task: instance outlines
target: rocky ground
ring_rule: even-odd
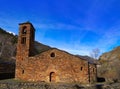
[[[0,89],[120,89],[120,83],[104,83],[90,84],[85,85],[81,84],[78,84],[74,83],[70,84],[56,83],[58,84],[52,83],[39,83],[25,82],[21,81],[23,82],[19,81],[13,80],[3,80],[1,81],[0,82]]]

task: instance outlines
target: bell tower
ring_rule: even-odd
[[[35,30],[33,26],[30,22],[25,22],[27,23],[23,23],[19,24],[19,34],[18,39],[17,52],[17,56],[26,57],[32,56],[33,55],[34,43],[34,36]]]
[[[16,78],[20,78],[21,75],[24,71],[24,65],[26,64],[25,61],[27,58],[34,55],[33,52],[34,54],[34,38],[35,30],[33,26],[30,22],[26,22],[24,23],[20,23],[19,25],[19,29],[18,42],[17,47],[16,62],[16,68],[15,73],[16,71],[15,76]]]

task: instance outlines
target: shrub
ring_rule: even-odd
[[[12,44],[16,44],[18,40],[18,38],[16,34],[11,40]]]

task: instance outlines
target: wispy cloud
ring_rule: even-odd
[[[86,55],[90,56],[90,53],[92,49],[90,48],[92,47],[83,46],[79,45],[79,48],[75,49],[73,45],[72,48],[63,47],[59,47],[59,48],[71,53],[77,55],[75,54],[82,55]]]
[[[70,44],[66,42],[60,43],[58,40],[57,42],[52,39],[48,39],[44,38],[42,39],[46,40],[46,42],[52,46],[65,50],[73,54],[88,55],[90,55],[90,51],[91,53],[92,49],[99,48],[101,52],[107,52],[110,47],[115,45],[115,43],[116,45],[120,37],[120,27],[118,23],[120,22],[116,22],[116,25],[115,25],[111,27],[108,28],[110,29],[104,29],[106,30],[102,32],[102,34],[100,33],[101,34],[101,38],[96,41],[94,41],[93,46],[89,41],[89,44],[83,43],[81,43],[81,39],[84,39],[84,35],[82,36],[81,34],[78,40],[77,38],[77,40],[73,38],[74,41],[73,42],[72,39]],[[82,30],[80,27],[74,27],[74,26],[72,27],[68,25],[60,26],[62,25],[54,25],[52,24],[53,27],[49,27],[50,23],[49,25],[44,25],[43,23],[43,27],[39,27],[42,29],[43,28],[49,29],[50,28],[56,29],[57,28],[67,30],[65,29],[69,29],[72,28],[71,31],[72,29],[73,31],[73,27],[77,29],[77,31]],[[103,30],[102,28],[101,30]],[[97,33],[99,34],[99,32]],[[84,32],[83,34],[85,34]],[[67,27],[64,27],[65,26]]]
[[[52,47],[58,48],[62,50],[64,50],[72,54],[73,54],[77,55],[75,54],[84,55],[90,55],[91,50],[92,52],[93,46],[91,46],[80,43],[81,42],[77,40],[70,43],[57,41],[53,39],[47,38],[43,38],[45,39],[40,39],[40,43],[41,42]]]
[[[59,23],[50,23],[52,24],[48,23],[46,24],[42,24],[36,25],[39,27],[37,28],[48,29],[54,29],[59,30],[57,29],[64,30],[80,30],[81,28],[77,26],[67,24]]]
[[[55,23],[38,23],[40,24],[37,23],[35,24],[38,29],[49,29],[47,30],[51,29],[62,30],[82,30],[80,31],[84,30],[93,31],[95,30],[89,28],[85,28],[78,26],[75,25],[62,23],[57,22]]]
[[[16,18],[12,18],[14,17],[10,15],[4,15],[4,12],[2,15],[0,12],[0,27],[3,28],[3,29],[13,33],[18,34],[18,25],[21,21],[22,22],[24,21]]]
[[[63,30],[63,31],[66,30],[74,30],[79,31],[81,30],[86,31],[84,30],[92,31],[92,29],[87,29],[79,27],[74,25],[59,23],[52,24],[51,22],[51,24],[35,23],[37,24],[33,23],[35,24],[35,28],[37,28],[37,33],[36,37],[38,37],[38,39],[37,40],[48,45],[59,48],[60,49],[67,51],[73,54],[88,55],[90,55],[91,50],[95,48],[101,48],[99,49],[103,52],[105,52],[108,50],[106,49],[110,47],[115,44],[116,44],[120,37],[120,27],[118,23],[116,26],[110,27],[110,29],[105,30],[101,36],[101,39],[97,39],[99,40],[96,42],[94,42],[94,46],[89,45],[91,44],[91,43],[88,45],[84,43],[84,44],[80,42],[82,38],[83,40],[84,38],[84,34],[86,33],[81,34],[79,38],[80,39],[74,40],[74,37],[70,44],[66,43],[68,42],[61,42],[57,41],[57,42],[54,40],[50,38],[45,38],[44,34],[48,32],[46,31],[50,29]],[[13,20],[13,23],[8,22],[10,21],[4,20],[2,19],[4,18],[0,18],[1,22],[0,23],[1,27],[2,27],[13,33],[14,32],[18,33],[18,23],[22,21],[19,21]],[[42,33],[39,33],[40,30],[42,30]],[[10,30],[11,29],[13,30]]]
[[[102,51],[103,52],[109,51],[109,48],[119,45],[120,45],[118,41],[120,40],[120,30],[119,21],[115,23],[117,24],[115,25],[104,31],[105,32],[101,35],[101,39],[99,39],[96,45],[96,47],[100,48]]]

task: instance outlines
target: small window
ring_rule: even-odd
[[[21,44],[26,44],[26,37],[22,37]]]
[[[26,28],[28,27],[24,26],[22,30],[22,34],[26,34],[27,32]]]
[[[81,67],[81,72],[83,69],[83,67]]]
[[[51,53],[50,57],[51,55],[51,57],[55,57],[55,53]]]
[[[22,70],[22,74],[24,74],[24,70]]]

